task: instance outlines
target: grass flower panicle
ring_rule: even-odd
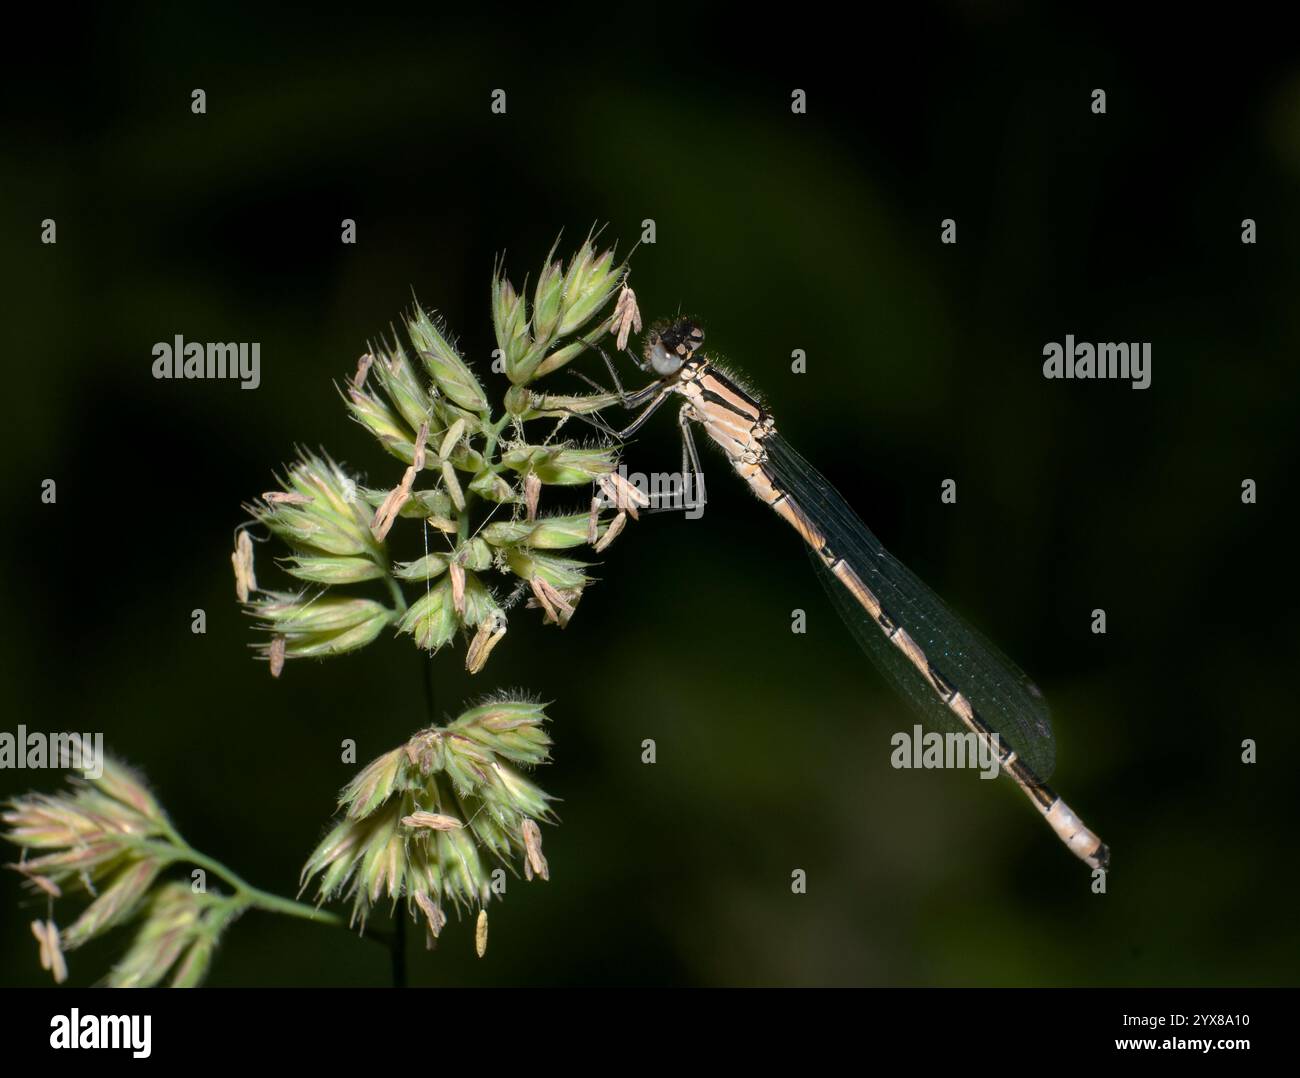
[[[518,770],[547,762],[551,742],[544,729],[547,718],[542,704],[505,694],[470,708],[445,726],[431,726],[364,767],[343,790],[338,801],[342,817],[315,849],[302,871],[303,884],[317,876],[317,900],[352,899],[354,923],[364,924],[374,906],[386,900],[393,906],[404,898],[411,916],[423,916],[430,947],[447,921],[446,908],[482,909],[498,891],[492,876],[498,867],[531,878],[550,878],[541,849],[540,822],[552,822],[551,798]]]
[[[225,871],[185,845],[140,775],[110,756],[104,756],[102,774],[94,779],[69,778],[69,790],[55,795],[31,794],[11,800],[1,816],[7,840],[22,850],[21,860],[11,866],[50,904],[82,893],[90,899],[67,927],[60,930],[52,916],[32,922],[42,965],[59,983],[67,978],[66,954],[124,925],[141,922],[130,948],[104,981],[111,986],[148,986],[160,983],[171,972],[175,987],[200,984],[221,931],[247,907],[266,900],[286,904],[243,886],[243,892],[228,896],[196,889],[191,884],[160,879],[167,868],[186,862]],[[312,915],[305,907],[298,915]]]
[[[313,589],[304,593],[260,589],[253,570],[251,541],[241,528],[233,557],[237,596],[270,639],[257,650],[277,674],[286,660],[337,655],[366,647],[387,629],[410,636],[418,647],[431,653],[464,638],[467,670],[478,674],[505,634],[507,610],[520,595],[529,595],[547,624],[566,626],[589,579],[585,562],[545,552],[587,546],[601,553],[622,530],[630,511],[604,494],[617,479],[618,447],[607,442],[585,445],[558,437],[569,418],[589,415],[618,401],[613,393],[555,397],[532,388],[614,331],[622,345],[641,322],[634,295],[626,285],[627,266],[587,237],[566,265],[551,251],[532,291],[532,302],[496,268],[492,291],[493,326],[508,382],[504,412],[495,414],[486,390],[441,323],[418,306],[390,338],[371,344],[340,391],[353,418],[406,468],[392,487],[369,489],[326,456],[303,451],[274,489],[246,507],[253,521],[289,548],[281,568]],[[538,513],[546,489],[596,485],[588,514]],[[385,585],[385,600],[341,599],[342,589]],[[526,425],[539,420],[555,421],[544,437],[531,437]],[[391,542],[422,556],[393,557]],[[407,521],[420,521],[421,535],[407,534]]]

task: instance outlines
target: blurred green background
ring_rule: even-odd
[[[649,516],[617,542],[565,633],[519,617],[482,676],[469,679],[457,651],[434,660],[439,714],[488,688],[520,685],[553,702],[555,762],[536,777],[561,799],[562,826],[546,831],[552,882],[511,885],[481,962],[464,921],[410,961],[414,984],[1295,984],[1300,946],[1294,903],[1297,621],[1289,519],[1300,330],[1300,63],[1281,37],[1176,49],[1132,29],[1109,37],[1062,14],[1027,20],[971,5],[862,33],[809,14],[767,31],[722,16],[572,11],[533,21],[260,14],[242,19],[105,11],[60,31],[61,50],[14,58],[3,103],[3,259],[10,402],[4,422],[4,728],[103,730],[110,748],[144,770],[187,838],[261,886],[289,894],[351,770],[338,761],[347,736],[367,761],[425,724],[418,653],[405,637],[326,664],[293,663],[278,683],[248,653],[254,636],[234,600],[228,557],[241,506],[300,445],[322,446],[381,486],[400,472],[347,416],[333,385],[415,297],[443,312],[481,372],[492,352],[488,280],[500,251],[515,282],[536,271],[559,230],[571,248],[595,220],[626,251],[653,218],[658,241],[635,252],[632,279],[647,318],[689,310],[765,394],[785,436],[837,484],[890,549],[1030,672],[1052,703],[1059,746],[1054,784],[1113,848],[1105,897],[1012,787],[962,773],[893,771],[888,738],[914,721],[838,623],[791,534],[710,454],[705,518]],[[390,977],[385,951],[345,933],[252,913],[228,934],[209,980],[214,985],[384,985]],[[174,336],[262,342],[262,388],[151,379],[151,345]],[[1153,341],[1153,387],[1043,380],[1041,348],[1064,337]],[[27,923],[44,908],[0,874],[0,985],[44,985]],[[633,469],[674,469],[677,426],[664,413],[629,450]],[[72,955],[72,983],[94,982],[126,941],[122,934]],[[6,771],[0,795],[55,786],[54,774]],[[58,246],[37,242],[43,217],[58,219]],[[808,90],[809,115],[790,114],[792,88]],[[958,245],[938,243],[944,217],[958,220]],[[1240,244],[1242,218],[1258,220],[1259,244]],[[338,242],[343,217],[359,222],[355,247]],[[495,87],[508,90],[508,115],[488,113]],[[38,502],[45,477],[58,479],[58,505]],[[1092,88],[1108,90],[1108,115],[1090,113]],[[1259,505],[1240,504],[1242,479],[1259,483]],[[809,611],[807,635],[789,632],[793,608]],[[190,114],[193,88],[207,90],[208,115]],[[642,739],[657,739],[658,764],[640,763]],[[1254,767],[1239,762],[1245,737],[1260,744]],[[938,501],[945,478],[958,481],[956,506]],[[808,894],[790,894],[794,868],[808,872]],[[1108,634],[1089,631],[1095,607],[1108,611]],[[807,351],[808,373],[789,372],[794,348]],[[206,636],[189,632],[196,607],[209,616]]]

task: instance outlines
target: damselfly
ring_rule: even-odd
[[[922,582],[890,554],[827,480],[779,436],[773,419],[750,393],[699,351],[704,338],[702,329],[690,319],[679,319],[647,334],[643,359],[632,358],[656,380],[636,392],[625,393],[612,363],[604,357],[624,406],[644,409],[618,437],[629,438],[670,397],[683,398],[679,414],[683,451],[683,472],[701,473],[691,427],[697,424],[720,449],[750,489],[798,532],[837,610],[861,646],[931,726],[974,734],[1040,811],[1056,833],[1077,856],[1095,869],[1108,866],[1108,848],[1046,784],[1055,762],[1049,711],[1040,691],[1010,659],[966,625]]]

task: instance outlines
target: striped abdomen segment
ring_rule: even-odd
[[[887,639],[901,652],[923,677],[940,700],[955,714],[965,727],[996,749],[997,757],[1004,767],[1015,767],[1015,752],[993,740],[994,733],[980,717],[970,703],[931,663],[922,648],[900,624],[884,609],[876,596],[845,560],[837,555],[817,526],[788,493],[779,489],[770,473],[761,466],[754,466],[747,479],[752,490],[795,529],[847,591],[875,622]],[[1029,772],[1026,778],[1036,783],[1037,779]]]
[[[820,528],[792,494],[782,489],[773,473],[760,462],[733,461],[733,466],[755,494],[795,529],[829,571],[899,653],[903,655],[942,704],[997,757],[1001,768],[1025,792],[1065,844],[1091,867],[1106,867],[1108,852],[1103,843],[1035,773],[977,712],[971,701],[934,666],[919,643],[896,620],[848,562],[835,551]]]

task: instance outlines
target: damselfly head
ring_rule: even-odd
[[[663,323],[651,328],[646,337],[644,354],[646,362],[656,375],[663,377],[673,376],[701,345],[704,339],[704,332],[698,324],[689,318],[681,318],[671,322]]]

